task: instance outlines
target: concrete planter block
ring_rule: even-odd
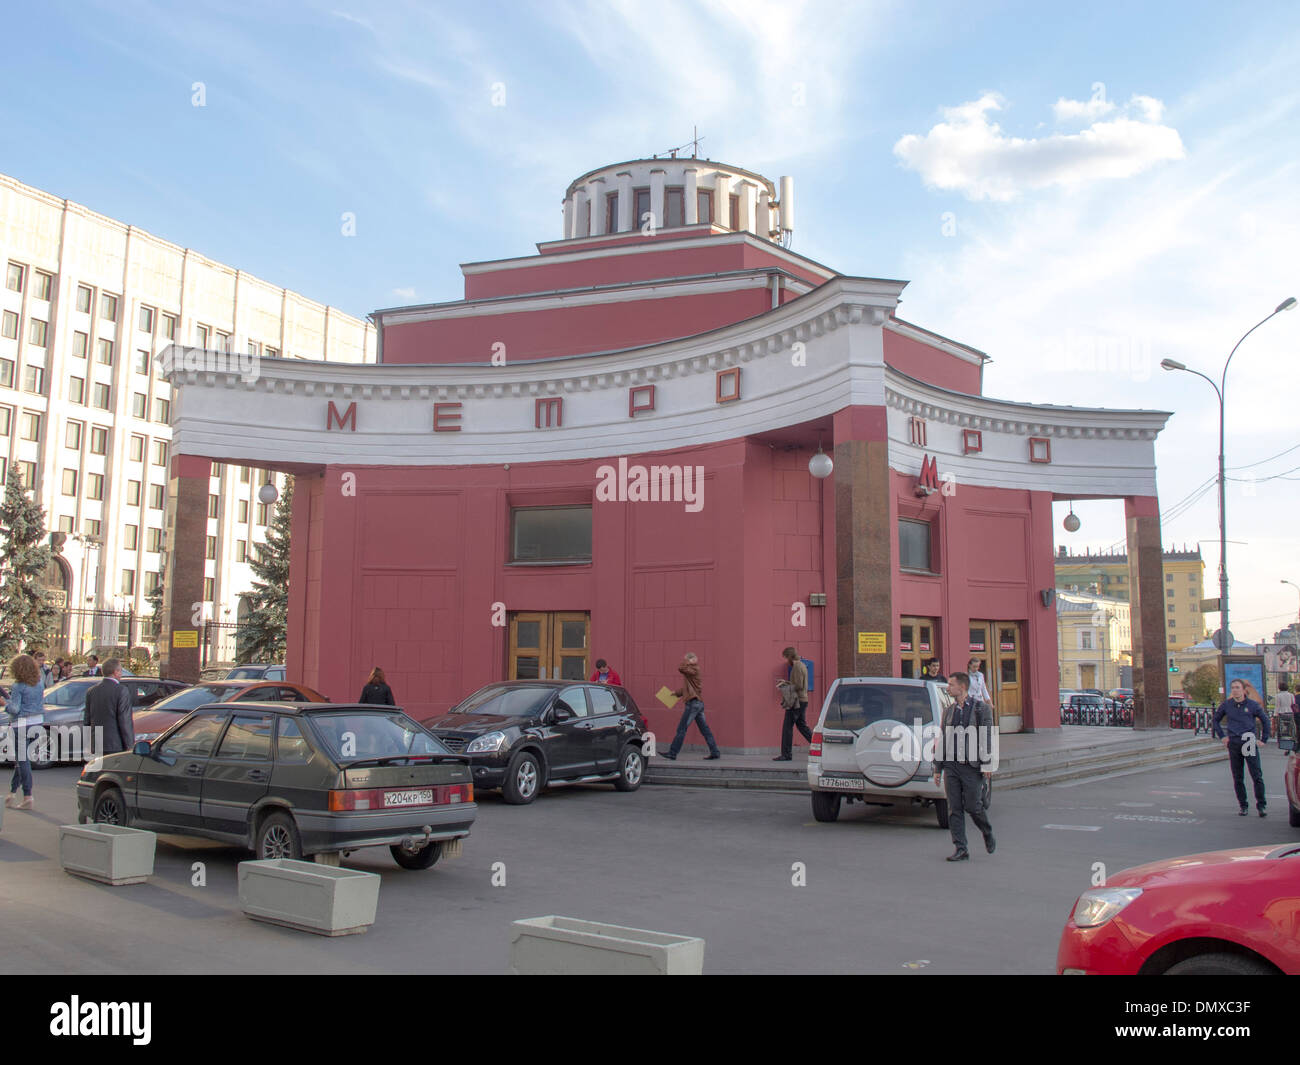
[[[381,877],[373,873],[290,859],[243,861],[238,865],[238,893],[241,910],[251,918],[321,935],[334,936],[363,933],[375,920]]]
[[[104,824],[60,826],[60,861],[65,872],[116,886],[141,883],[153,874],[156,838],[155,832]]]
[[[521,975],[701,975],[705,943],[702,939],[606,924],[559,916],[548,916],[513,922],[511,937],[510,973]]]

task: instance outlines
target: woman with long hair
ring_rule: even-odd
[[[383,670],[376,666],[372,671],[358,701],[363,704],[396,705],[391,689],[386,682]]]
[[[5,807],[27,810],[34,809],[32,773],[28,749],[33,737],[28,732],[28,728],[38,728],[43,721],[43,690],[39,668],[33,656],[21,654],[12,659],[9,670],[16,682],[11,687],[7,702],[7,711],[10,716],[11,732],[16,745],[14,754],[15,766],[11,781],[11,791],[5,802]],[[24,793],[21,801],[16,797],[20,785]]]

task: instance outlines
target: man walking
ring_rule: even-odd
[[[987,853],[994,854],[996,843],[991,825],[983,806],[983,780],[992,774],[986,767],[990,763],[992,715],[989,705],[970,696],[970,682],[967,673],[957,671],[948,678],[947,689],[954,702],[945,715],[934,763],[935,784],[944,783],[949,810],[949,827],[955,850],[946,860],[952,862],[968,860],[965,818],[967,812],[982,833]]]
[[[671,694],[686,699],[683,712],[673,741],[668,752],[660,755],[669,760],[675,760],[682,746],[690,723],[695,721],[708,746],[710,752],[705,760],[714,760],[721,757],[713,735],[705,718],[705,709],[701,699],[702,684],[697,656],[693,653],[687,653],[677,670],[682,676],[682,687]]]
[[[1243,765],[1249,765],[1258,814],[1261,818],[1266,817],[1265,789],[1258,746],[1269,740],[1269,721],[1263,709],[1255,700],[1248,699],[1244,682],[1237,678],[1229,684],[1229,697],[1216,710],[1212,725],[1214,738],[1222,738],[1229,755],[1234,789],[1239,806],[1239,816],[1248,816],[1247,794],[1243,777]],[[1220,726],[1221,721],[1226,728],[1226,733]],[[1256,732],[1256,721],[1260,727]]]
[[[102,730],[101,754],[107,754],[132,750],[134,746],[133,709],[131,693],[120,682],[123,673],[118,659],[110,658],[103,665],[104,678],[90,690],[86,697],[85,720],[88,727]]]
[[[808,702],[808,673],[794,646],[784,648],[783,654],[786,664],[789,706],[783,699],[784,715],[781,737],[781,752],[773,761],[792,761],[792,751],[793,731],[796,727],[804,739],[811,743],[812,734],[805,718]],[[782,685],[778,684],[778,690],[782,690]]]

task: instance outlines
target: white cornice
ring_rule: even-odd
[[[515,296],[506,296],[377,312],[375,317],[386,325],[553,310],[558,308],[663,299],[767,287],[774,272],[786,278],[787,287],[800,295],[814,287],[793,275],[769,267],[715,274],[650,280],[603,286],[594,286]]]

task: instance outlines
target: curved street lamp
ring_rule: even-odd
[[[1218,478],[1220,542],[1220,559],[1219,563],[1221,654],[1226,655],[1230,653],[1234,642],[1229,627],[1229,608],[1226,551],[1227,542],[1226,533],[1225,467],[1224,426],[1226,375],[1233,356],[1247,337],[1277,314],[1292,309],[1297,303],[1296,297],[1289,297],[1277,306],[1275,310],[1245,333],[1233,348],[1225,363],[1219,383],[1203,373],[1189,368],[1182,362],[1170,358],[1162,359],[1161,367],[1168,371],[1184,371],[1207,380],[1215,390],[1220,405],[1219,432]]]

